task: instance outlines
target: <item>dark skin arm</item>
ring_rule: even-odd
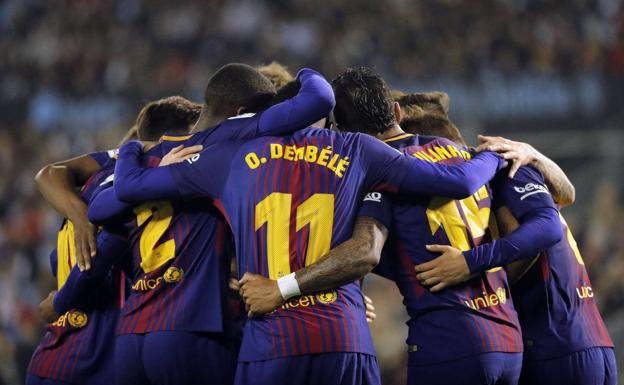
[[[331,250],[316,262],[297,271],[296,278],[302,294],[309,294],[338,287],[357,280],[369,273],[378,263],[384,243],[387,238],[387,229],[375,219],[367,217],[360,217],[356,222],[352,237]],[[241,285],[240,293],[244,300],[250,317],[257,317],[275,310],[285,302],[280,292],[276,281],[260,275],[245,273],[240,281]]]
[[[96,243],[95,236],[97,229],[87,218],[87,205],[80,197],[77,191],[77,187],[83,185],[90,176],[100,170],[100,166],[97,161],[87,154],[78,157],[44,166],[34,177],[39,191],[46,201],[58,212],[73,223],[74,227],[77,264],[81,270],[88,270],[90,266],[90,260],[96,253]]]
[[[486,150],[498,152],[506,159],[513,162],[510,168],[509,178],[512,178],[520,167],[524,165],[531,165],[540,171],[543,175],[546,183],[556,203],[563,207],[573,204],[575,200],[575,188],[561,168],[553,161],[527,143],[513,141],[505,138],[485,136],[479,135],[478,139],[482,142],[476,151],[482,151]]]
[[[56,290],[50,292],[48,296],[39,304],[39,312],[41,319],[48,323],[51,323],[58,319],[60,315],[55,311],[53,304],[54,298],[57,292]]]

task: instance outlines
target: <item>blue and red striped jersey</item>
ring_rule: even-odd
[[[147,201],[131,209],[125,227],[128,235],[131,257],[126,270],[132,282],[130,294],[123,307],[117,334],[142,333],[166,330],[179,330],[201,332],[221,332],[225,330],[227,303],[226,299],[230,257],[226,224],[222,216],[215,208],[197,200],[171,201]],[[145,154],[144,165],[151,167],[157,166],[162,156],[179,144],[178,138],[185,139],[190,137],[165,137],[163,142]]]
[[[489,241],[496,231],[491,210],[491,192],[486,184],[473,195],[461,200],[429,195],[390,195],[372,192],[365,196],[359,215],[373,217],[385,225],[390,231],[381,261],[375,272],[395,281],[402,295],[410,318],[408,322],[409,334],[407,341],[413,360],[424,364],[456,359],[486,352],[522,352],[522,341],[518,318],[511,299],[506,274],[500,267],[484,272],[464,283],[433,294],[417,280],[414,266],[438,257],[424,247],[432,244],[449,245],[464,251]],[[443,138],[422,137],[405,134],[387,140],[389,144],[407,155],[435,163],[454,164],[464,162],[473,156],[467,149]]]
[[[121,295],[119,271],[111,271],[105,280],[90,297],[91,306],[79,309],[72,309],[62,314],[58,320],[46,326],[46,333],[33,354],[27,372],[40,377],[71,383],[108,384],[114,379],[112,358],[114,351],[114,340],[109,337],[114,334],[117,323]],[[61,290],[76,260],[73,226],[71,221],[65,219],[57,237],[57,247],[50,255],[53,276],[57,276],[57,288]],[[105,152],[94,157],[103,168],[88,180],[81,190],[83,200],[88,201],[98,185],[112,174],[114,169],[114,160]],[[100,252],[100,240],[98,236],[98,251]]]
[[[554,358],[592,347],[610,347],[614,346],[598,310],[595,300],[595,295],[584,262],[572,233],[563,217],[559,214],[564,235],[563,239],[540,254],[535,263],[522,278],[512,288],[513,297],[519,316],[524,338],[525,358],[532,360],[540,360]],[[548,200],[550,195],[541,175],[519,179],[517,174],[512,183],[492,183],[496,196],[495,203],[497,207],[506,206],[522,225],[523,218],[528,211]]]
[[[223,217],[215,207],[202,200],[155,201],[147,202],[133,208],[127,227],[132,254],[129,273],[133,282],[130,296],[123,309],[118,334],[141,333],[162,330],[176,330],[236,333],[237,326],[233,321],[229,310],[227,281],[230,275],[231,250],[229,246],[231,234]],[[166,135],[161,138],[161,143],[146,153],[143,160],[145,166],[155,167],[162,157],[174,147],[184,143],[186,147],[198,144],[208,146],[228,140],[252,138],[267,131],[267,115],[276,112],[270,109],[260,114],[248,114],[227,119],[214,128],[188,135]]]
[[[136,160],[141,148],[134,142],[122,148],[116,174],[116,192],[124,200],[139,200],[157,198],[209,196],[225,215],[233,232],[240,276],[248,271],[275,279],[308,265],[351,236],[359,200],[364,192],[374,187],[390,190],[400,189],[419,192],[432,190],[460,195],[476,181],[465,179],[458,181],[458,176],[477,171],[479,185],[490,179],[503,163],[495,154],[484,154],[466,169],[433,165],[404,157],[401,153],[366,135],[342,133],[316,129],[304,129],[290,136],[258,138],[250,141],[231,141],[208,147],[200,154],[186,162],[158,169],[142,169]],[[291,355],[344,351],[375,354],[365,318],[364,307],[358,281],[330,291],[291,299],[273,313],[246,323],[239,361],[256,361]]]

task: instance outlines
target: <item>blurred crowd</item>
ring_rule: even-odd
[[[86,0],[5,0],[0,3],[0,142],[0,345],[0,384],[21,383],[30,355],[43,331],[36,305],[53,287],[48,258],[61,219],[40,200],[32,179],[38,169],[47,163],[97,149],[114,148],[143,102],[176,93],[199,100],[208,75],[220,65],[233,60],[256,64],[278,59],[294,70],[304,65],[319,69],[330,77],[350,65],[372,65],[391,81],[418,80],[442,76],[474,81],[487,72],[512,77],[520,73],[564,77],[584,73],[624,76],[624,7],[621,0],[541,0],[435,1],[423,0],[359,1],[337,0],[320,4],[305,0],[240,1]],[[596,186],[590,209],[577,213],[575,233],[582,249],[602,311],[606,318],[624,308],[624,231],[624,211],[621,187],[610,180]],[[403,375],[404,344],[404,314],[399,299],[377,306],[384,313],[373,327],[386,380]],[[370,296],[382,300],[393,284],[378,278],[366,286]]]
[[[99,128],[117,121],[143,100],[174,93],[199,96],[208,73],[233,58],[254,64],[278,58],[294,70],[303,65],[311,66],[331,76],[349,65],[373,65],[389,79],[404,81],[448,76],[475,81],[488,72],[512,77],[521,74],[572,76],[579,73],[624,73],[624,8],[621,0],[490,0],[482,1],[336,0],[320,4],[305,0],[283,0],[261,1],[190,0],[182,2],[159,0],[6,0],[0,4],[0,48],[3,64],[0,95],[3,115],[26,116],[37,129],[47,129],[58,124]]]

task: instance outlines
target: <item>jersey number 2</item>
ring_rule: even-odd
[[[171,259],[175,258],[175,239],[170,239],[158,245],[157,244],[168,229],[172,221],[173,212],[173,208],[169,202],[163,201],[158,201],[154,202],[148,202],[136,207],[134,210],[137,218],[137,225],[140,226],[149,221],[141,233],[140,242],[141,266],[144,272],[148,273],[155,270]]]

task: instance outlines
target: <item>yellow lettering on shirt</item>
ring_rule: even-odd
[[[342,178],[347,170],[350,163],[348,156],[344,157],[337,153],[333,152],[332,146],[328,146],[322,149],[316,146],[312,145],[299,146],[295,145],[285,145],[278,143],[270,143],[269,154],[263,155],[252,152],[247,153],[244,158],[246,164],[252,170],[256,170],[262,165],[266,164],[270,159],[281,159],[293,162],[305,161],[305,162],[318,165],[326,168],[333,172],[337,177]],[[429,156],[430,159],[434,160]]]

